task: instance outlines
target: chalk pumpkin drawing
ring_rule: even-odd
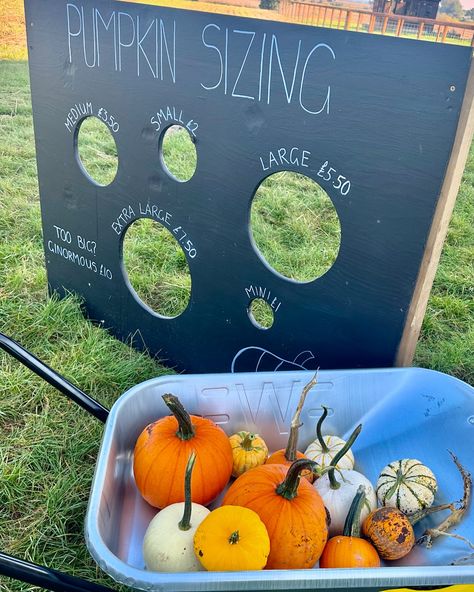
[[[310,362],[315,361],[315,357],[309,349],[301,352],[292,360],[287,360],[263,348],[256,346],[249,346],[239,351],[232,360],[231,367],[231,372],[250,371],[269,371],[302,370],[317,369]]]

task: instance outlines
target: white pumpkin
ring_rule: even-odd
[[[362,523],[371,511],[377,508],[377,500],[374,488],[368,479],[359,472],[351,469],[337,471],[339,488],[333,488],[329,474],[324,475],[315,481],[313,485],[321,496],[325,506],[329,513],[331,521],[329,528],[329,537],[342,534],[344,528],[344,524],[350,507],[360,485],[365,486],[366,502],[361,512],[360,521]]]
[[[304,453],[306,457],[318,463],[323,468],[331,465],[333,459],[339,451],[343,448],[346,443],[346,441],[337,436],[329,435],[322,436],[326,450],[323,449],[323,447],[318,439],[314,440],[307,448]],[[338,460],[337,467],[339,469],[353,469],[355,461],[352,451],[349,449],[339,461]]]
[[[199,504],[191,502],[191,477],[196,456],[195,452],[192,452],[187,463],[185,475],[185,501],[169,505],[161,510],[151,521],[146,531],[143,543],[143,554],[146,567],[149,571],[168,572],[186,572],[199,571],[203,569],[194,552],[194,535],[199,525],[210,512],[207,508]]]
[[[395,507],[404,513],[409,515],[432,505],[437,488],[437,482],[434,474],[430,469],[417,459],[402,459],[392,462],[383,468],[377,482],[376,491],[378,499],[381,505]]]
[[[328,414],[328,407],[321,405],[323,412],[316,426],[316,439],[310,443],[304,453],[305,456],[318,463],[323,468],[332,465],[334,457],[338,456],[339,460],[335,466],[340,469],[352,469],[354,466],[354,455],[349,447],[342,457],[339,453],[346,445],[346,441],[336,436],[328,435],[322,436],[322,425]]]
[[[195,555],[193,539],[198,526],[210,512],[206,507],[193,503],[191,509],[190,527],[187,531],[179,529],[179,522],[183,516],[185,501],[171,505],[164,508],[153,518],[148,527],[143,541],[143,552],[146,568],[151,571],[168,572],[187,572],[204,570]]]

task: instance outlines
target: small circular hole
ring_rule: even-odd
[[[259,253],[272,269],[286,278],[302,282],[312,281],[327,272],[333,265],[339,252],[341,233],[339,218],[330,197],[317,183],[307,176],[293,172],[285,171],[270,175],[259,185],[252,202],[250,216],[250,229]]]
[[[182,182],[190,181],[195,172],[197,164],[197,154],[195,146],[190,134],[184,127],[177,125],[172,125],[166,129],[163,136],[161,146],[161,156],[164,167],[173,179]]]
[[[249,317],[254,324],[259,328],[264,329],[269,329],[273,325],[274,319],[274,315],[273,310],[267,301],[261,298],[256,298],[251,301],[249,305],[248,310]]]
[[[116,175],[118,166],[118,160],[117,149],[114,137],[105,123],[94,116],[87,116],[80,124],[77,134],[77,155],[79,160],[86,175],[93,181],[102,186],[109,185],[114,179]]]
[[[142,218],[132,223],[124,234],[122,249],[124,270],[137,297],[145,306],[161,316],[168,318],[173,318],[180,315],[187,307],[190,299],[191,289],[191,277],[186,257],[183,250],[171,232],[156,221],[146,218]]]

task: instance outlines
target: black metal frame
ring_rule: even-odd
[[[0,551],[0,574],[5,576],[32,584],[54,592],[113,592],[112,588],[96,584],[49,568],[25,561],[7,554]],[[104,424],[110,411],[86,394],[48,366],[8,336],[0,332],[0,347],[27,367]]]

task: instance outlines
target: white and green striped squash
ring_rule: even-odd
[[[437,488],[437,481],[432,471],[417,459],[401,459],[390,463],[382,470],[376,485],[376,492],[379,503],[383,506],[396,507],[405,514],[409,515],[432,505]]]

